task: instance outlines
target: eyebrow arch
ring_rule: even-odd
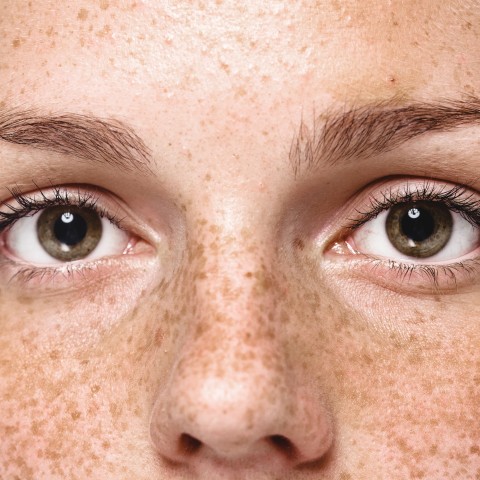
[[[331,111],[314,118],[313,127],[309,127],[302,119],[300,127],[291,144],[289,158],[296,176],[304,169],[311,171],[322,165],[333,165],[390,151],[404,143],[428,132],[447,132],[455,129],[480,123],[480,98],[470,96],[461,100],[441,100],[433,103],[417,102],[404,106],[395,105],[395,100],[339,111]]]
[[[35,148],[78,157],[85,160],[115,167],[128,172],[134,170],[140,171],[145,173],[149,171],[150,151],[138,135],[129,127],[117,120],[104,119],[88,115],[69,113],[53,115],[45,115],[33,110],[10,109],[5,111],[0,110],[0,141],[29,146]]]

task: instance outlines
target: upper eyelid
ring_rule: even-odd
[[[33,214],[45,208],[56,205],[74,205],[93,209],[110,220],[120,228],[122,228],[123,219],[117,218],[115,214],[110,213],[111,205],[107,206],[106,195],[96,189],[88,188],[84,186],[54,186],[25,193],[18,189],[10,189],[11,198],[0,202],[0,222],[1,230],[3,230],[20,218]]]
[[[111,219],[116,226],[153,245],[158,245],[164,242],[167,235],[171,234],[168,222],[160,223],[159,227],[152,226],[148,220],[144,218],[141,211],[131,208],[127,201],[110,191],[100,186],[89,184],[59,184],[44,186],[38,186],[33,182],[35,189],[31,188],[19,191],[23,197],[39,199],[44,195],[51,199],[56,189],[62,192],[67,192],[72,199],[78,198],[78,192],[82,195],[89,194],[96,199],[97,209],[101,211],[107,219]],[[11,197],[0,200],[0,212],[5,210],[5,205],[11,201],[12,195]]]
[[[477,192],[463,185],[459,185],[440,180],[422,179],[409,179],[404,181],[396,180],[396,188],[392,185],[376,191],[369,193],[364,205],[355,209],[355,213],[348,219],[345,227],[348,231],[352,231],[360,227],[375,217],[381,212],[398,203],[409,201],[421,200],[442,201],[446,203],[451,208],[459,212],[465,214],[465,218],[475,225],[480,226],[480,193],[476,199]],[[417,185],[414,189],[410,189],[412,184]]]

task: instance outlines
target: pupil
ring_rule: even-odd
[[[435,227],[434,219],[430,213],[424,209],[415,207],[408,210],[407,214],[401,219],[401,225],[402,231],[407,237],[416,242],[421,242],[426,240],[434,233]]]
[[[86,221],[78,214],[73,214],[70,212],[66,212],[59,217],[55,222],[54,227],[54,233],[57,240],[62,244],[69,246],[73,246],[79,243],[85,238],[88,228]]]

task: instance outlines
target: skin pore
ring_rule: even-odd
[[[480,5],[477,1],[380,2],[372,1],[235,2],[89,1],[68,2],[1,0],[0,9],[0,212],[8,211],[13,189],[51,196],[52,187],[94,193],[99,205],[120,220],[132,243],[131,249],[72,266],[33,272],[26,261],[9,262],[5,234],[0,234],[0,478],[5,479],[262,479],[480,479],[480,432],[477,415],[480,395],[480,266],[472,260],[468,267],[439,273],[436,283],[424,270],[403,274],[386,263],[374,263],[346,248],[348,222],[370,206],[369,197],[411,185],[465,185],[466,195],[478,200],[480,65],[478,61]],[[447,104],[469,119],[444,129],[431,126],[380,151],[354,149],[338,158],[308,155],[329,122],[347,112],[391,112],[414,106],[418,116],[398,116],[411,122]],[[103,141],[121,137],[128,148],[111,152]],[[61,117],[82,128],[51,123]],[[362,117],[351,137],[367,124]],[[130,165],[115,163],[125,153]],[[74,145],[65,149],[65,138],[75,139]],[[334,146],[347,136],[337,135]]]

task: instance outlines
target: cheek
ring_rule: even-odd
[[[125,469],[129,462],[118,462],[118,455],[128,458],[133,450],[144,449],[148,458],[149,447],[148,420],[154,389],[163,378],[156,364],[169,365],[162,356],[152,352],[168,352],[168,338],[175,336],[169,330],[172,325],[168,305],[160,305],[160,300],[152,303],[151,298],[162,298],[164,286],[149,292],[149,303],[142,296],[142,284],[128,290],[137,306],[125,303],[119,311],[107,301],[101,302],[115,291],[112,285],[102,289],[102,295],[84,295],[81,303],[73,298],[39,299],[19,302],[14,295],[2,304],[0,318],[3,329],[0,340],[0,395],[0,472],[20,478],[73,478],[73,472],[80,466],[87,472],[108,478],[120,467]],[[144,462],[141,471],[131,471],[131,479],[147,473],[154,460]]]
[[[480,332],[478,325],[480,306],[470,298],[467,304],[450,299],[396,302],[383,296],[381,291],[374,297],[366,295],[365,290],[353,289],[346,290],[325,288],[326,281],[306,282],[299,277],[294,284],[300,287],[291,291],[286,306],[289,363],[297,365],[296,373],[305,382],[315,382],[318,395],[328,404],[335,422],[337,460],[345,466],[345,473],[356,479],[360,472],[370,478],[391,478],[391,471],[398,472],[398,478],[463,478],[467,472],[480,471],[478,408],[480,401],[479,367],[480,363]],[[304,278],[313,278],[305,273]]]
[[[367,352],[354,352],[349,365],[354,366],[339,371],[342,398],[337,416],[344,428],[344,434],[347,439],[346,448],[350,447],[355,454],[350,457],[351,466],[355,467],[364,462],[368,465],[383,457],[388,468],[383,474],[383,479],[393,467],[406,478],[461,478],[462,469],[469,472],[480,467],[479,457],[471,454],[480,440],[476,411],[480,397],[478,387],[472,381],[479,355],[466,352],[438,349],[425,349],[420,341],[414,339],[410,345]],[[368,437],[368,443],[359,447],[359,438]]]

